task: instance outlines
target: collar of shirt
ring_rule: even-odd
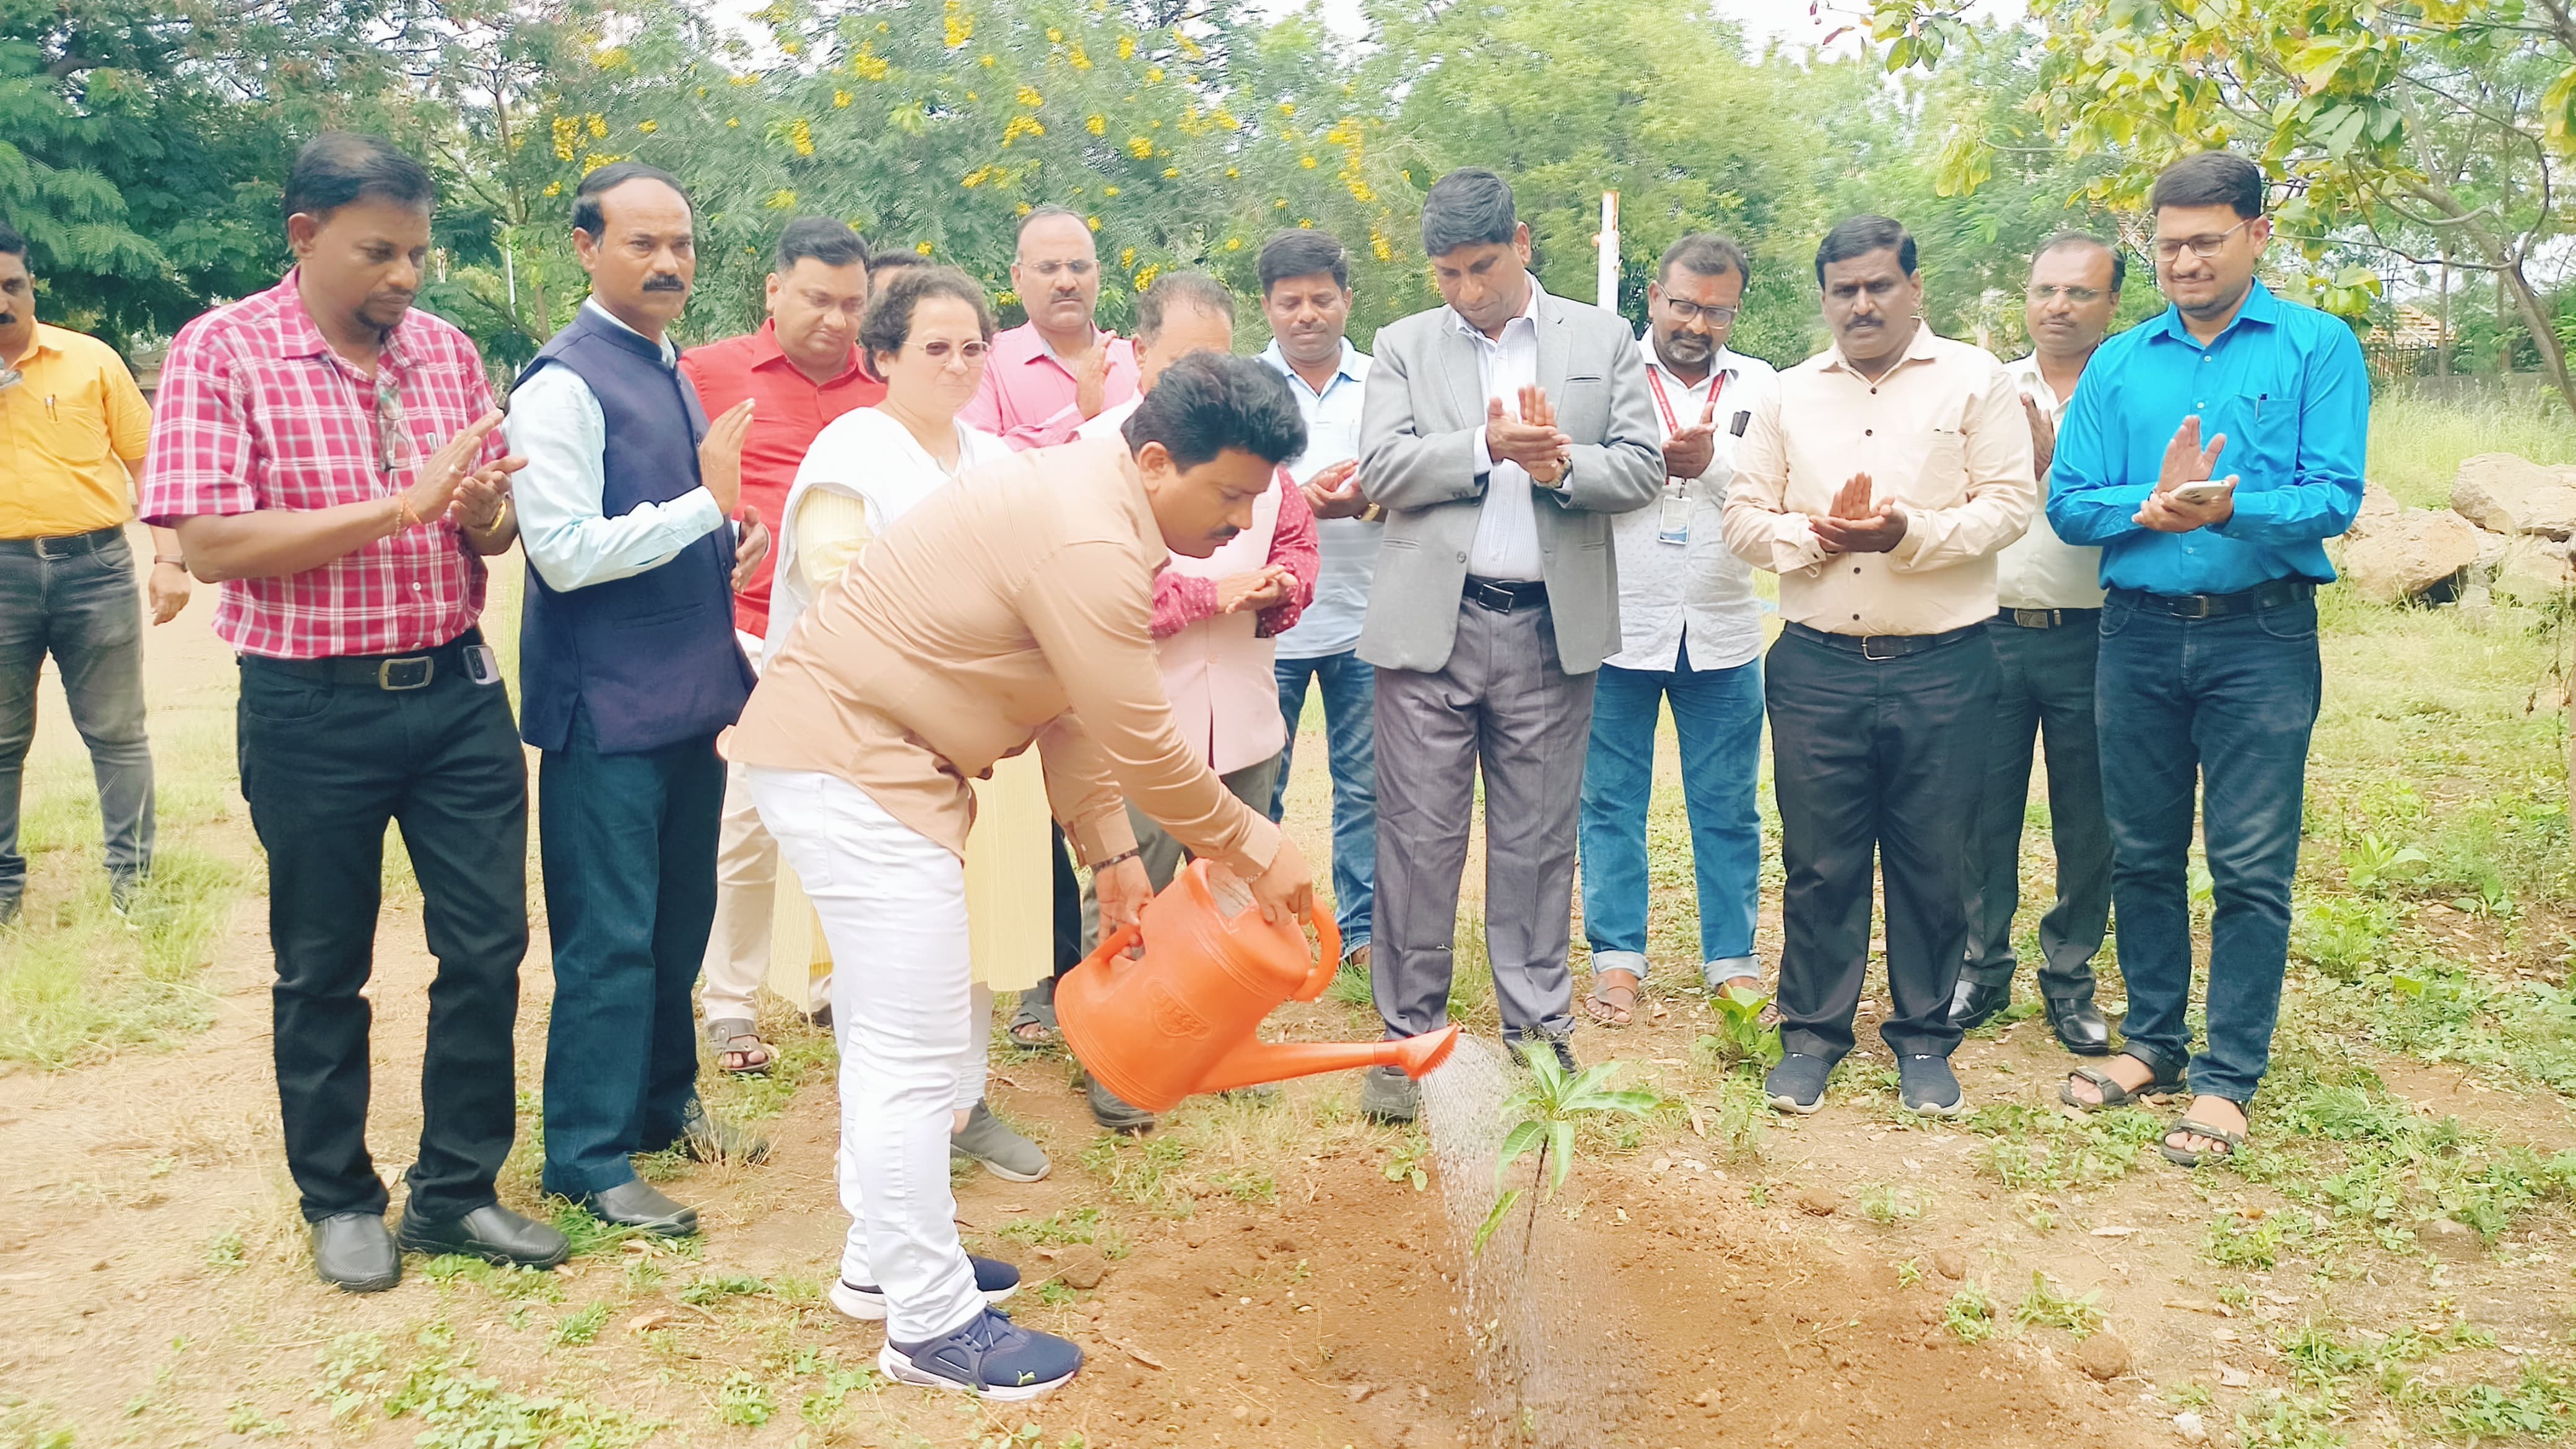
[[[651,342],[655,339],[644,338],[644,334],[619,319],[592,296],[584,298],[583,308],[628,334]],[[667,334],[658,341],[663,363],[667,366],[676,365],[679,353]]]
[[[2052,423],[2062,423],[2069,398],[2060,398],[2045,377],[2038,356],[2034,353],[2005,365],[2006,369],[2028,394],[2035,397],[2047,408]]]
[[[1641,357],[1650,370],[1660,374],[1671,383],[1694,395],[1709,385],[1713,378],[1724,378],[1730,386],[1741,377],[1743,358],[1728,348],[1720,348],[1714,353],[1708,370],[1696,384],[1686,380],[1665,361],[1654,346],[1652,333],[1650,329],[1637,339]]]
[[[1874,380],[1849,362],[1842,352],[1838,340],[1828,349],[1824,370],[1850,373],[1863,382],[1874,386],[1895,376],[1912,363],[1933,361],[1937,353],[1937,338],[1927,319],[1917,316],[1912,337],[1895,365]]]
[[[777,340],[775,319],[766,320],[751,337],[751,367],[755,369],[781,365],[802,372],[785,353]],[[849,380],[855,374],[867,375],[861,350],[854,343],[841,370],[819,386],[829,387]]]
[[[13,366],[26,362],[42,352],[62,353],[63,347],[59,340],[48,335],[62,330],[40,321],[33,326],[28,349],[15,359],[0,357],[0,365]]]
[[[2257,280],[2249,282],[2249,289],[2235,316],[2206,346],[2211,349],[2220,346],[2242,326],[2252,325],[2270,329],[2276,327],[2280,319],[2281,304],[2262,282]],[[2178,306],[2170,304],[2165,311],[2142,326],[2152,329],[2147,336],[2148,342],[2171,341],[2202,351],[2205,345],[2190,334]]]
[[[1455,328],[1484,346],[1499,346],[1511,336],[1516,326],[1526,332],[1534,332],[1535,316],[1545,289],[1533,272],[1528,274],[1529,290],[1523,310],[1507,322],[1501,338],[1489,338],[1453,308],[1447,309]]]
[[[1260,360],[1271,366],[1296,387],[1319,399],[1332,393],[1345,383],[1360,383],[1364,376],[1358,365],[1362,355],[1347,337],[1343,337],[1334,377],[1320,393],[1312,388],[1286,358],[1275,336],[1258,356]]]
[[[280,357],[289,359],[325,357],[350,370],[356,366],[334,349],[316,324],[300,295],[300,267],[289,271],[273,293],[280,299],[273,322]],[[379,358],[399,372],[410,370],[424,326],[415,312],[407,309],[402,321],[386,334]]]
[[[1032,362],[1043,359],[1070,376],[1071,369],[1042,333],[1037,332],[1032,323],[1030,329],[1031,335],[1037,344],[1038,350],[1034,356],[1026,360]],[[1105,334],[1104,330],[1094,327],[1093,336],[1095,346],[1099,345]]]

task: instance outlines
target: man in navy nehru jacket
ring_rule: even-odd
[[[573,321],[538,354],[512,393],[509,439],[530,460],[516,491],[529,572],[522,628],[522,735],[540,751],[541,858],[556,982],[544,1075],[544,1186],[608,1221],[674,1237],[696,1232],[696,1215],[636,1176],[630,1154],[676,1148],[702,1159],[765,1156],[765,1145],[709,1118],[698,1101],[691,991],[711,928],[724,771],[713,742],[738,717],[755,677],[734,636],[732,591],[765,553],[769,537],[747,510],[737,539],[741,448],[753,405],[745,400],[711,425],[664,332],[684,307],[694,274],[693,211],[675,178],[630,162],[594,170],[578,187],[572,216],[576,252],[594,287]]]

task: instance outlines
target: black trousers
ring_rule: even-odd
[[[526,771],[506,692],[443,667],[425,687],[400,691],[320,677],[276,661],[242,658],[236,744],[242,791],[268,861],[274,961],[274,1051],[288,1163],[308,1221],[346,1212],[383,1213],[388,1197],[367,1149],[370,1005],[360,992],[371,974],[387,823],[398,824],[422,892],[426,942],[439,964],[430,986],[418,1157],[407,1173],[411,1208],[432,1219],[449,1219],[489,1203],[516,1129],[512,1038],[526,941]]]
[[[1964,976],[1989,986],[2009,985],[2018,968],[2012,930],[2020,899],[2020,853],[2036,740],[2044,745],[2055,874],[2055,898],[2039,922],[2038,986],[2051,999],[2090,1002],[2095,992],[2093,958],[2105,940],[2111,907],[2113,849],[2103,802],[2095,706],[2098,610],[2082,610],[2054,628],[2030,628],[1999,619],[1987,626],[1997,657],[1999,686],[1968,886],[1969,929]]]
[[[1886,963],[1893,1008],[1880,1034],[1893,1053],[1947,1056],[1960,1039],[1946,1018],[1967,941],[1965,842],[1976,821],[1997,684],[1995,654],[1982,628],[1926,651],[1881,661],[1785,631],[1768,656],[1764,681],[1774,749],[1775,791],[1783,826],[1785,939],[1778,995],[1785,1050],[1839,1061],[1854,1046],[1853,1023],[1870,953],[1873,860],[1882,871],[1886,904]]]
[[[1060,979],[1085,959],[1087,952],[1083,929],[1082,890],[1067,840],[1060,826],[1052,826],[1052,936],[1055,979]]]

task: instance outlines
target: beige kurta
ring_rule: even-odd
[[[997,991],[1025,991],[1052,972],[1052,871],[1049,809],[1042,770],[1034,754],[997,761],[990,778],[974,782],[975,818],[964,852],[972,979]],[[837,577],[874,537],[865,503],[844,493],[814,488],[801,497],[796,516],[783,524],[796,531],[801,585],[808,598]],[[791,869],[781,869],[775,900],[770,977],[773,988],[793,1001],[832,968],[815,912]]]

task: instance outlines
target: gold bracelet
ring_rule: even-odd
[[[397,511],[396,524],[389,537],[398,536],[405,532],[421,526],[423,522],[412,507],[407,493],[397,495]]]

